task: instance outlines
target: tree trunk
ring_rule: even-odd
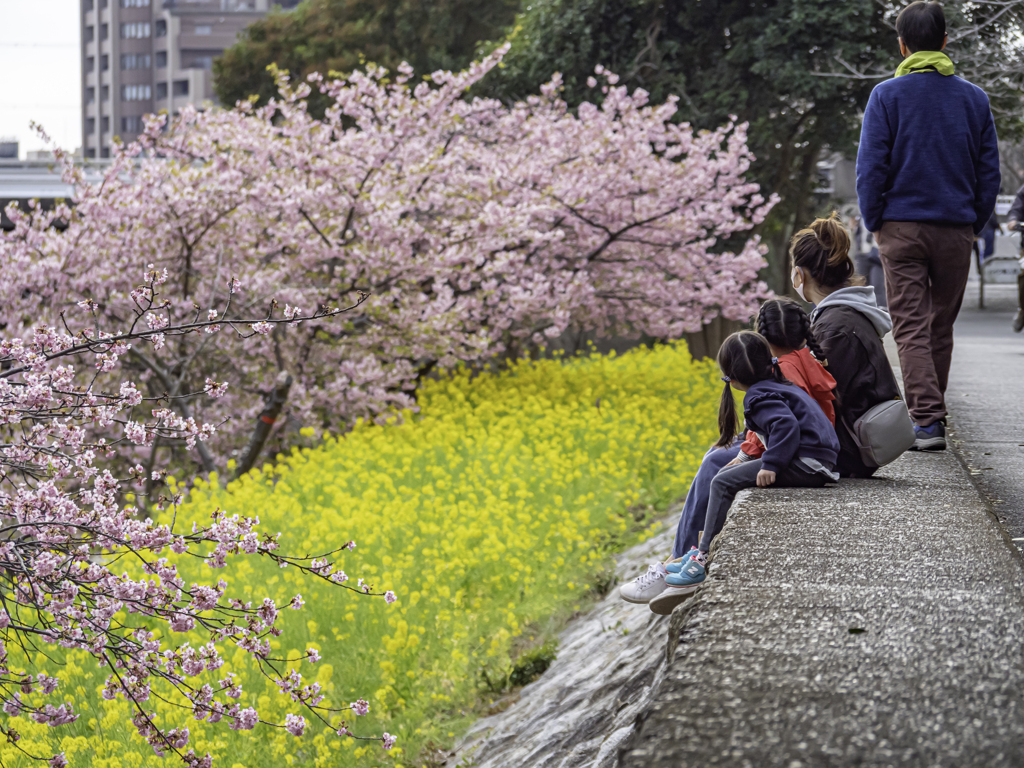
[[[685,339],[692,357],[696,360],[707,358],[716,358],[723,341],[732,333],[740,330],[744,327],[741,322],[725,318],[719,315],[710,322],[702,327],[701,331],[686,334]]]
[[[237,478],[251,470],[263,449],[267,439],[287,399],[293,379],[286,371],[281,371],[277,377],[274,390],[270,394],[265,408],[258,417],[251,439],[236,468],[234,477]]]

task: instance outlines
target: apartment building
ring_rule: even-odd
[[[266,13],[272,4],[287,8],[296,6],[299,0],[81,0],[82,58],[82,111],[83,153],[86,158],[109,158],[115,135],[128,143],[143,129],[142,116],[164,109],[173,115],[185,105],[215,101],[212,79],[212,60],[235,41],[239,32]]]

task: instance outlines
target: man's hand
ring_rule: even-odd
[[[1008,231],[1016,231],[1019,225],[1018,221],[1014,220],[1010,220],[1006,222],[1006,227]]]
[[[761,469],[758,473],[756,480],[758,487],[767,487],[775,483],[776,479],[776,473],[772,471]]]
[[[729,467],[738,465],[744,462],[738,457],[737,457],[725,465],[725,467]]]

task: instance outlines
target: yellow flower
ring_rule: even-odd
[[[693,361],[682,343],[616,355],[514,362],[504,373],[457,371],[425,383],[416,395],[421,410],[383,427],[362,421],[344,435],[327,437],[316,447],[294,450],[234,481],[197,483],[177,519],[204,520],[215,507],[260,518],[262,531],[281,534],[282,551],[301,554],[334,551],[353,539],[359,546],[336,557],[351,586],[361,577],[378,593],[394,589],[399,599],[389,607],[383,599],[328,586],[291,568],[281,569],[267,559],[234,557],[223,572],[229,595],[257,601],[267,595],[283,606],[298,592],[308,601],[302,613],[282,612],[282,638],[273,640],[274,656],[293,659],[316,647],[325,661],[279,663],[282,672],[298,669],[307,684],[318,681],[327,697],[322,706],[345,707],[361,698],[371,703],[368,716],[344,711],[327,728],[300,738],[262,725],[247,733],[192,720],[181,698],[162,692],[173,704],[154,704],[161,722],[190,727],[193,748],[235,768],[395,765],[399,755],[415,757],[427,741],[449,745],[467,720],[450,721],[438,713],[472,709],[484,669],[491,681],[506,680],[517,650],[543,644],[550,617],[585,608],[616,550],[641,538],[653,515],[683,494],[707,447],[716,439],[715,419],[720,388],[713,363]],[[69,666],[53,669],[78,710],[96,715],[61,732],[77,767],[110,768],[162,765],[134,731],[127,703],[102,700],[98,693],[106,673],[81,651],[55,656]],[[262,720],[279,723],[301,709],[264,677],[250,657],[227,644],[224,667],[201,681],[213,684],[232,671],[242,685],[241,707],[256,707]],[[31,753],[50,754],[50,728],[20,718],[14,721]],[[397,734],[403,752],[384,753],[379,743],[334,737],[341,719],[357,735]],[[209,583],[210,570],[190,557],[175,558],[186,583]],[[31,765],[18,751],[0,745],[0,759],[11,768]],[[51,663],[41,654],[20,660],[21,665],[48,670]],[[210,640],[193,631],[188,639],[195,647]],[[181,635],[162,635],[161,643],[181,643]]]

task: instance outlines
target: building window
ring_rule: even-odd
[[[100,9],[106,9],[108,6],[108,0],[100,0]]]
[[[96,90],[94,86],[90,86],[85,89],[85,100],[87,104],[95,103],[96,99]]]
[[[122,133],[131,134],[136,134],[142,132],[144,126],[143,126],[142,116],[131,116],[121,118],[121,129]]]
[[[95,57],[91,56],[86,57],[85,70],[88,73],[92,73],[95,68]]]
[[[152,87],[148,84],[138,84],[136,85],[123,85],[121,89],[121,97],[122,101],[139,101],[152,99]]]
[[[100,151],[100,158],[110,158],[110,151],[109,147],[103,147]]]
[[[121,70],[150,69],[151,65],[151,56],[148,54],[123,54],[120,56]]]
[[[85,42],[92,42],[95,37],[95,31],[94,26],[90,25],[85,27]]]
[[[101,119],[101,133],[108,133],[110,130],[110,116],[103,116]]]
[[[165,19],[159,19],[154,22],[154,37],[162,37],[167,35],[167,27]]]
[[[96,121],[94,117],[90,117],[86,119],[86,126],[85,131],[87,135],[95,134],[96,125]]]
[[[194,34],[198,36],[208,36],[212,34],[212,26],[208,25],[197,25],[194,30]]]
[[[106,53],[101,56],[101,63],[100,67],[101,71],[109,71],[109,57]]]
[[[173,96],[187,96],[189,93],[189,80],[177,80],[173,82]]]
[[[182,60],[182,69],[197,69],[212,70],[213,55],[183,55]]]
[[[158,68],[165,68],[167,65],[168,56],[166,51],[158,51],[155,55],[155,66]]]
[[[124,39],[148,38],[151,34],[151,25],[147,22],[137,22],[133,23],[121,24],[121,37]]]
[[[85,148],[85,158],[96,158],[96,152],[95,148]]]
[[[110,97],[110,90],[108,85],[103,85],[101,88],[101,101],[109,101]]]
[[[150,7],[150,0],[120,0],[120,8],[145,7]]]
[[[84,0],[83,4],[83,8],[85,12],[93,11],[94,5],[93,0]]]
[[[109,35],[109,25],[105,23],[100,25],[100,40],[103,41],[108,39]]]

